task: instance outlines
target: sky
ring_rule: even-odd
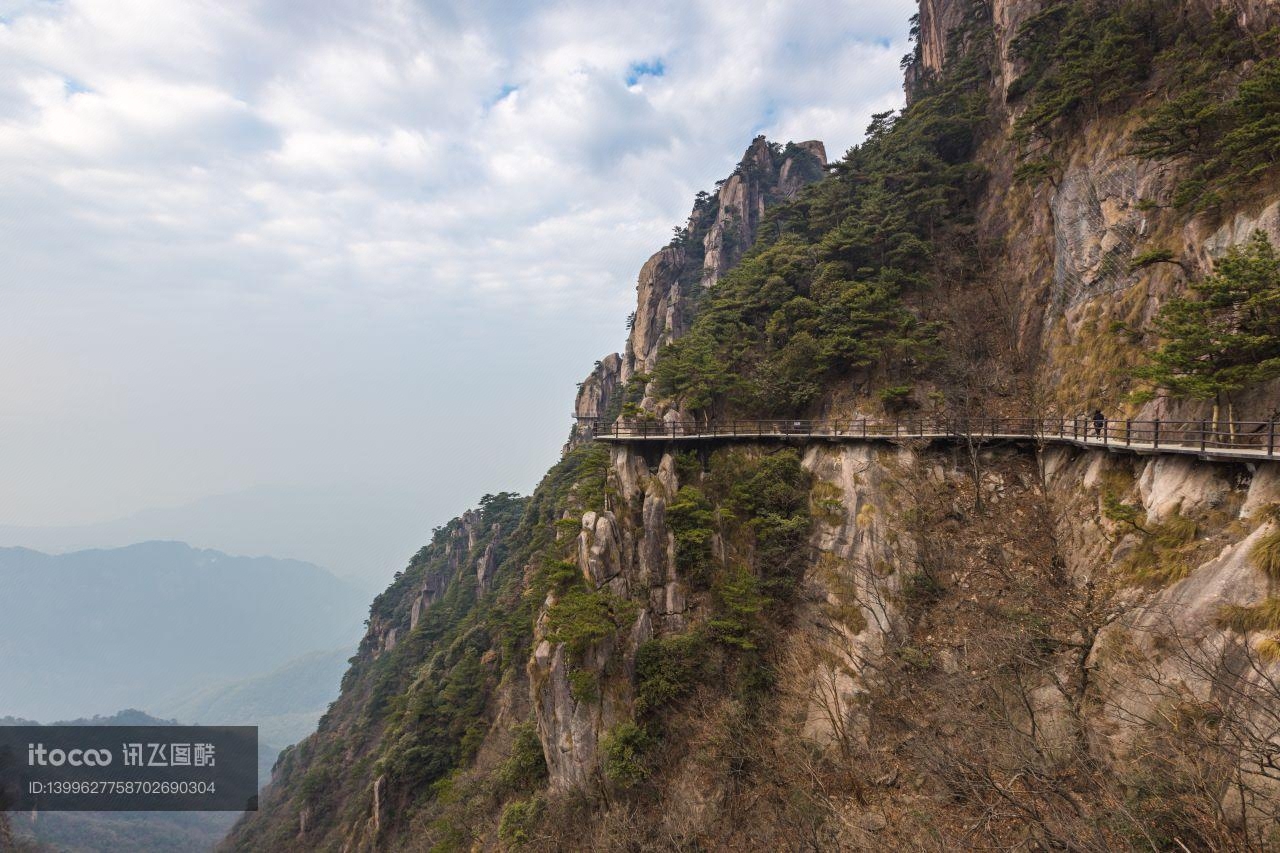
[[[495,490],[531,491],[568,434],[575,387],[597,358],[621,348],[639,267],[687,216],[694,194],[728,174],[756,133],[779,141],[821,138],[834,158],[859,141],[872,114],[902,105],[900,70],[914,0],[823,2],[653,0],[643,3],[354,0],[0,0],[0,529],[0,544],[25,544],[22,527],[77,528],[77,536],[142,512],[152,526],[128,533],[306,559],[373,579],[389,577],[436,526]],[[201,517],[210,503],[240,511]]]

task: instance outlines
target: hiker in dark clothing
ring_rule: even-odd
[[[1092,420],[1095,432],[1098,437],[1102,436],[1104,427],[1106,423],[1105,417],[1100,409],[1096,409],[1092,415]]]

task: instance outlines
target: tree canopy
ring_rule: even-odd
[[[1232,394],[1280,375],[1280,257],[1264,232],[1257,230],[1246,244],[1231,249],[1217,264],[1213,273],[1192,284],[1189,295],[1168,300],[1162,307],[1154,324],[1162,342],[1138,374],[1176,397],[1230,402]]]

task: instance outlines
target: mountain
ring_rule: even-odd
[[[392,569],[431,526],[422,520],[444,516],[448,509],[437,504],[440,499],[420,491],[341,486],[303,488],[275,486],[207,497],[185,505],[143,510],[122,518],[72,526],[34,526],[0,525],[0,546],[25,547],[53,554],[97,548],[115,548],[150,540],[174,540],[239,554],[282,555],[318,564],[373,591],[384,585]]]
[[[1260,450],[1280,407],[1280,8],[1268,0],[921,0],[914,53],[905,59],[907,108],[875,118],[863,143],[829,165],[818,146],[754,142],[730,178],[697,199],[687,225],[641,269],[629,339],[582,383],[575,414],[585,421],[532,495],[496,494],[439,529],[371,608],[368,631],[318,732],[282,754],[259,813],[244,817],[224,843],[226,850],[826,850],[1009,849],[1078,851],[1276,849],[1280,780],[1273,761],[1280,702],[1280,469]],[[996,417],[1057,422],[1099,410],[1108,445],[993,430]],[[906,439],[897,427],[924,419],[937,427]],[[594,420],[619,427],[620,439],[592,435]],[[1248,441],[1255,455],[1233,459],[1221,451]]]
[[[156,707],[162,699],[215,682],[261,674],[304,654],[350,642],[359,635],[362,617],[359,590],[311,564],[292,560],[237,557],[173,542],[150,542],[117,549],[84,551],[54,556],[19,548],[0,549],[0,651],[0,683],[5,684],[1,712],[44,720],[74,715],[79,709],[106,705]]]
[[[291,661],[271,672],[223,684],[202,687],[188,694],[162,702],[157,707],[165,714],[187,722],[211,725],[256,725],[263,742],[280,745],[293,744],[312,732],[323,713],[337,695],[340,682],[352,652],[350,647],[330,651],[309,653]]]

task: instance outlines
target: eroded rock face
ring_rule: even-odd
[[[565,453],[591,439],[591,423],[602,420],[622,390],[621,383],[622,357],[615,353],[602,358],[585,380],[580,384],[574,407],[575,426],[570,438],[564,449]]]
[[[888,466],[913,466],[912,457],[870,446],[848,445],[834,447],[814,446],[805,453],[803,464],[815,477],[816,518],[811,543],[815,557],[803,581],[803,638],[792,638],[812,660],[801,675],[808,700],[802,735],[823,746],[864,737],[863,724],[857,710],[858,697],[875,684],[876,662],[884,652],[886,636],[902,622],[895,602],[904,576],[898,569],[911,563],[912,540],[892,534],[898,510],[884,485]]]
[[[1042,489],[1063,508],[1055,536],[1065,572],[1079,585],[1114,575],[1133,550],[1132,536],[1105,515],[1102,494],[1109,492],[1141,508],[1149,529],[1187,516],[1206,520],[1202,534],[1222,539],[1184,579],[1159,590],[1120,586],[1113,606],[1120,615],[1091,639],[1091,708],[1101,709],[1082,724],[1063,691],[1063,674],[1048,672],[1044,683],[1027,685],[1040,745],[1046,755],[1067,754],[1084,736],[1104,761],[1121,761],[1139,736],[1134,723],[1167,699],[1149,685],[1172,685],[1189,697],[1205,696],[1234,666],[1230,650],[1245,640],[1223,629],[1218,620],[1224,604],[1255,604],[1268,596],[1268,581],[1247,559],[1252,543],[1271,529],[1267,513],[1280,499],[1280,472],[1178,457],[1129,457],[1103,452],[1051,447],[1040,454],[1042,481],[1033,476],[1027,449],[985,452],[979,489],[997,519],[1009,507],[1008,538],[1022,534],[1015,512]],[[912,631],[901,611],[903,580],[921,560],[919,530],[912,529],[907,494],[935,494],[950,502],[972,474],[957,458],[944,452],[825,444],[806,447],[802,466],[814,475],[810,551],[793,628],[785,637],[783,692],[800,703],[789,708],[800,736],[820,748],[867,747],[864,697],[879,688],[885,655],[900,647]],[[530,670],[533,698],[550,761],[554,787],[593,785],[600,771],[600,743],[614,724],[631,718],[634,656],[645,639],[687,632],[706,616],[676,565],[665,509],[679,487],[674,459],[668,454],[654,467],[638,453],[621,446],[612,451],[611,482],[618,492],[614,511],[584,513],[577,544],[578,567],[593,586],[632,599],[639,609],[634,624],[573,662],[541,632]],[[570,673],[586,671],[603,686],[596,697],[574,698]],[[960,672],[962,651],[937,650],[935,662],[946,673]],[[1188,648],[1200,656],[1193,660],[1168,653],[1169,648]]]
[[[619,723],[633,717],[633,695],[630,687],[636,649],[653,635],[649,613],[642,609],[619,647],[610,638],[594,644],[578,659],[562,644],[554,644],[545,638],[545,624],[539,624],[536,636],[540,637],[528,666],[530,687],[539,733],[547,760],[550,783],[553,789],[588,789],[600,783],[600,745],[607,732]],[[574,679],[585,677],[593,686],[587,694],[575,695]],[[615,660],[620,662],[619,675],[605,682],[607,671]]]
[[[1173,456],[1117,460],[1105,454],[1053,449],[1044,452],[1044,475],[1051,494],[1073,509],[1064,514],[1058,536],[1068,570],[1078,584],[1099,583],[1120,572],[1142,536],[1105,517],[1100,498],[1105,490],[1141,511],[1141,525],[1150,532],[1178,517],[1198,519],[1197,540],[1205,542],[1182,579],[1152,587],[1120,587],[1108,605],[1109,619],[1093,641],[1087,659],[1091,689],[1084,734],[1097,760],[1119,766],[1139,755],[1152,732],[1186,708],[1225,706],[1237,730],[1270,731],[1257,716],[1274,714],[1274,690],[1268,683],[1280,676],[1280,666],[1261,657],[1256,649],[1266,632],[1241,635],[1225,628],[1222,619],[1225,607],[1256,605],[1269,597],[1271,584],[1249,556],[1254,543],[1275,529],[1266,512],[1280,499],[1280,475],[1270,463],[1256,469]],[[1238,798],[1228,813],[1239,816],[1259,796],[1276,797],[1275,785],[1255,775],[1231,795]],[[1047,686],[1037,694],[1045,700],[1046,720],[1066,713],[1062,698]],[[1248,760],[1242,760],[1242,773],[1249,777]],[[1160,564],[1177,556],[1160,555]]]
[[[1017,329],[1012,344],[1039,363],[1037,382],[1053,390],[1049,404],[1053,414],[1076,414],[1076,407],[1101,405],[1110,413],[1122,409],[1136,418],[1199,419],[1207,406],[1156,399],[1136,411],[1129,405],[1128,387],[1116,379],[1128,375],[1141,354],[1135,344],[1118,341],[1117,329],[1148,329],[1164,301],[1210,270],[1216,258],[1260,228],[1280,240],[1280,205],[1273,194],[1223,211],[1225,221],[1176,208],[1171,201],[1187,177],[1186,163],[1153,161],[1133,156],[1133,134],[1143,121],[1144,105],[1088,117],[1077,128],[1056,133],[1053,145],[1043,148],[1018,143],[1013,132],[1016,120],[1027,105],[1025,99],[1010,98],[1011,85],[1027,70],[1011,53],[1021,26],[1048,4],[1043,0],[920,0],[918,53],[905,79],[909,96],[941,71],[959,42],[952,37],[972,10],[989,15],[996,49],[994,131],[978,157],[990,169],[994,191],[985,194],[976,223],[982,239],[1003,247],[996,265],[1002,288],[1018,295],[1010,326]],[[1182,5],[1197,16],[1226,12],[1257,34],[1280,21],[1280,4],[1268,0],[1187,0]],[[1023,184],[1015,178],[1017,168],[1043,153],[1052,175]],[[1261,412],[1275,407],[1280,391],[1269,391],[1255,399]],[[1143,261],[1164,252],[1170,261]]]
[[[655,620],[670,630],[673,618],[683,616],[683,602],[671,563],[672,537],[660,509],[668,488],[675,489],[674,461],[668,456],[660,462],[661,475],[651,475],[643,459],[620,446],[613,453],[613,477],[621,493],[619,504],[628,507],[633,499],[648,506],[638,526],[611,511],[583,513],[575,551],[577,564],[585,580],[595,589],[638,602],[637,613],[631,626],[618,636],[597,642],[576,658],[562,645],[547,640],[546,612],[555,602],[549,596],[535,630],[536,649],[528,665],[531,697],[547,757],[552,787],[559,789],[588,787],[600,779],[600,742],[615,724],[633,718],[633,680],[635,655],[641,644],[655,635]],[[575,696],[572,677],[597,685],[585,695]],[[670,607],[664,594],[672,587]]]
[[[496,541],[500,531],[500,525],[495,524],[492,528],[492,538],[486,547],[476,566],[477,576],[477,586],[481,593],[487,592],[490,588],[492,580],[496,574],[498,566],[496,546]]]
[[[618,390],[618,384],[621,373],[621,357],[615,353],[607,356],[601,360],[579,389],[575,404],[575,416],[581,419],[602,417]]]
[[[448,542],[445,566],[437,571],[426,573],[412,595],[406,619],[397,624],[384,620],[376,620],[370,624],[369,632],[375,656],[394,649],[399,639],[415,628],[429,608],[441,597],[452,578],[466,565],[481,536],[482,517],[478,511],[470,510],[459,517],[460,525],[451,532]],[[497,539],[502,533],[495,524],[489,529],[491,540],[474,564],[480,591],[486,591],[497,570]]]
[[[698,279],[702,287],[711,287],[738,262],[754,241],[760,220],[768,204],[791,195],[820,176],[825,165],[825,149],[821,142],[810,141],[789,147],[780,155],[763,136],[755,139],[731,176],[722,183],[705,209],[715,213],[701,240],[702,261]],[[653,368],[659,349],[684,333],[689,319],[683,310],[682,276],[686,276],[698,253],[688,245],[666,247],[650,258],[641,271],[637,287],[637,309],[624,356],[621,376],[623,384],[637,373],[647,373]],[[697,237],[699,212],[696,208],[688,226],[691,236]]]
[[[578,564],[587,580],[598,588],[608,585],[623,574],[621,555],[620,535],[615,517],[611,512],[599,513],[589,512],[584,514],[578,544]],[[625,590],[625,581],[620,586]]]
[[[585,512],[576,547],[578,567],[593,587],[633,599],[640,608],[634,624],[623,636],[596,644],[578,661],[568,659],[566,649],[545,639],[545,625],[539,624],[537,648],[529,666],[532,697],[549,759],[553,787],[586,786],[599,776],[600,742],[614,724],[632,716],[630,691],[636,650],[649,637],[684,633],[705,617],[676,565],[674,535],[666,522],[666,506],[679,488],[674,457],[667,453],[653,470],[640,454],[621,446],[613,450],[611,482],[618,488],[617,505],[637,507],[636,513]],[[799,686],[809,697],[802,734],[819,745],[858,735],[857,698],[874,684],[875,660],[884,652],[885,636],[902,622],[894,603],[902,579],[896,567],[911,563],[912,541],[895,531],[897,510],[885,482],[886,472],[914,464],[910,455],[853,445],[810,448],[802,463],[819,481],[815,493],[828,509],[815,525],[811,542],[816,557],[805,576],[801,626],[787,641],[806,662],[789,675],[805,682]],[[589,700],[574,698],[570,674],[576,670],[609,685]]]
[[[544,639],[537,647],[530,665],[531,681],[534,687],[538,726],[548,764],[552,787],[558,788],[588,788],[597,780],[599,738],[603,727],[601,706],[598,702],[579,701],[573,696],[569,680],[570,667],[566,660],[567,652],[563,644],[553,645]],[[601,669],[609,651],[601,648],[597,653]]]
[[[1054,272],[1051,312],[1130,286],[1136,281],[1129,267],[1150,228],[1149,216],[1139,208],[1140,201],[1158,196],[1164,185],[1165,166],[1127,155],[1124,151],[1106,147],[1074,160],[1061,179],[1050,200],[1054,233]]]
[[[941,72],[947,59],[950,34],[962,24],[969,5],[969,0],[921,0],[919,7],[919,71],[928,74],[937,74]],[[909,87],[919,82],[919,77],[907,79]],[[1005,5],[997,0],[995,8]]]

